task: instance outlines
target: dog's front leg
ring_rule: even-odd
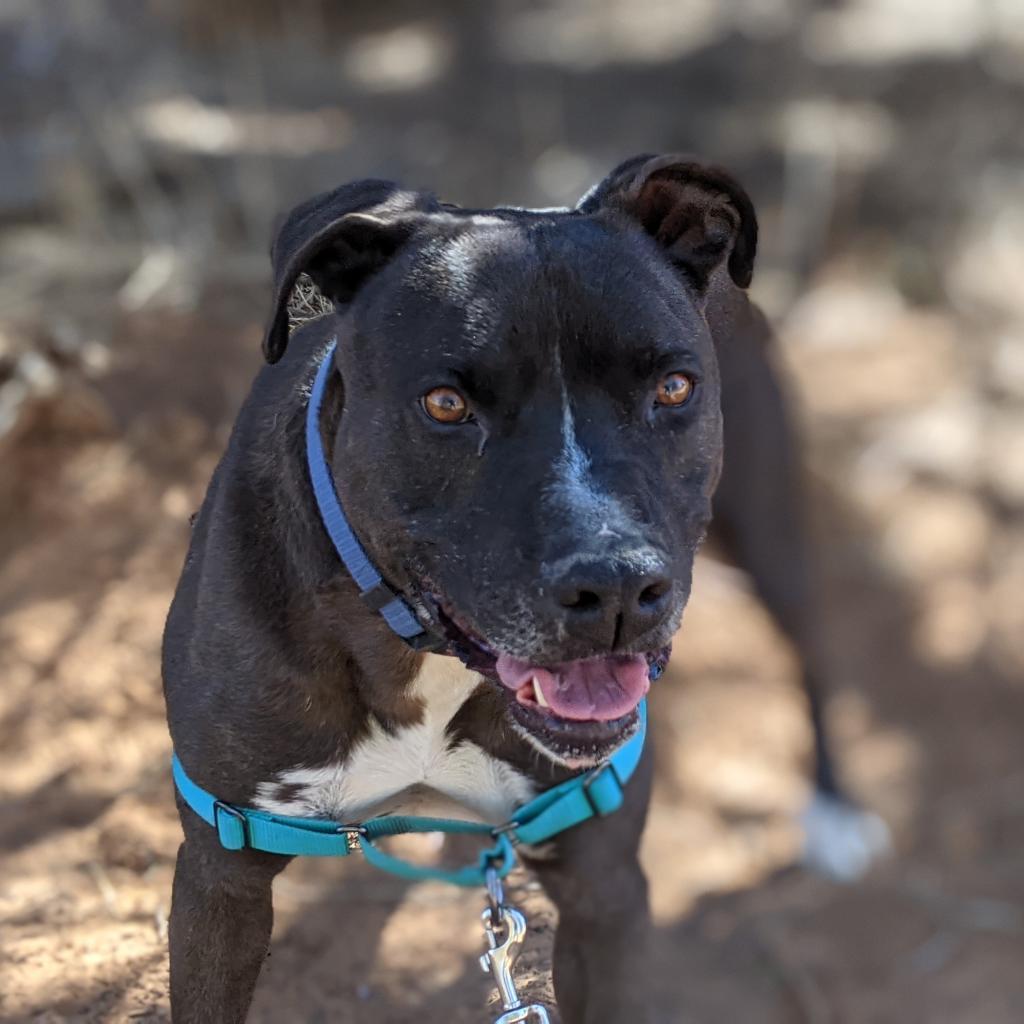
[[[610,817],[591,820],[562,834],[543,852],[548,855],[527,859],[560,913],[554,953],[554,983],[563,1024],[642,1024],[650,1018],[648,999],[649,944],[651,932],[646,880],[638,861],[638,850],[650,794],[652,759],[649,743],[641,764],[626,788],[626,805]]]
[[[174,1024],[242,1024],[245,1020],[260,969],[268,951],[273,921],[271,888],[273,878],[291,859],[252,851],[230,851],[223,849],[209,825],[198,821],[191,829],[186,823],[186,839],[179,849],[174,879],[169,923],[171,1012]]]

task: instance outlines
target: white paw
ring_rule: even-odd
[[[800,815],[800,819],[804,832],[802,862],[812,869],[837,881],[852,882],[862,877],[874,862],[891,850],[891,839],[888,827],[880,817],[844,801],[816,793]]]

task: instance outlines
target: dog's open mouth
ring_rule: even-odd
[[[602,760],[633,735],[639,724],[638,706],[649,690],[650,682],[662,673],[670,655],[670,647],[643,654],[613,654],[541,665],[494,650],[439,601],[434,606],[452,652],[469,667],[500,686],[500,691],[507,697],[506,711],[516,730],[555,759],[575,767],[584,767]]]
[[[539,707],[564,720],[608,722],[619,719],[635,709],[649,689],[649,665],[644,655],[611,656],[566,662],[547,667],[538,666],[502,653],[496,660],[496,672],[501,683],[514,692],[517,702],[528,707]]]

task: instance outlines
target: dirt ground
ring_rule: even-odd
[[[823,568],[834,731],[851,788],[892,827],[895,852],[858,885],[838,886],[798,867],[808,735],[791,654],[735,569],[703,559],[670,671],[651,697],[658,780],[644,850],[659,934],[653,1003],[671,1024],[1020,1024],[1024,1019],[1024,189],[1024,30],[1012,4],[853,0],[667,4],[654,0],[481,2],[300,4],[183,5],[102,0],[71,6],[12,0],[0,21],[0,477],[0,1023],[167,1021],[166,917],[177,841],[158,668],[159,638],[194,512],[258,362],[270,222],[289,200],[367,173],[435,185],[462,202],[565,202],[628,153],[698,149],[733,167],[758,201],[764,243],[754,290],[779,327],[782,356],[805,440]],[[296,862],[275,884],[276,933],[251,1018],[258,1024],[490,1020],[490,984],[478,969],[480,896],[431,884],[405,885],[353,863]],[[519,976],[547,1000],[552,909],[524,874],[512,886],[532,925]],[[271,32],[250,37],[237,29],[247,8],[277,10]],[[166,11],[199,12],[181,34]],[[317,17],[312,44],[298,12]]]
[[[881,495],[851,493],[863,447],[844,426],[859,415],[857,373],[846,350],[804,353],[796,326],[787,347],[805,403],[826,572],[836,690],[831,709],[846,769],[859,795],[888,819],[896,836],[896,855],[859,885],[838,886],[792,866],[800,843],[794,818],[807,794],[801,766],[808,740],[790,654],[733,569],[705,560],[669,675],[657,684],[651,708],[659,781],[644,850],[659,928],[664,988],[652,994],[667,1021],[1012,1023],[1024,1018],[1024,766],[1021,755],[1024,694],[1014,642],[1020,592],[1019,529],[961,493],[905,484]],[[158,669],[159,634],[196,505],[257,357],[258,330],[231,326],[235,315],[215,310],[195,320],[133,318],[122,325],[109,373],[46,404],[4,454],[6,496],[0,663],[0,778],[3,786],[0,1016],[5,1022],[167,1020],[165,930],[177,826],[172,804]],[[292,866],[276,885],[277,925],[253,1014],[254,1021],[481,1020],[490,989],[476,967],[480,897],[429,884],[406,886],[355,864],[303,863]],[[888,377],[887,414],[920,408],[940,372],[936,341],[903,313],[902,346]],[[518,877],[515,892],[531,913],[531,938],[522,973],[545,995],[552,912],[526,877]],[[172,370],[178,382],[172,393],[160,385]],[[841,409],[815,396],[839,393]]]

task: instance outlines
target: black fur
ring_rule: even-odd
[[[670,642],[689,592],[693,557],[708,524],[723,455],[719,362],[732,374],[767,334],[739,287],[750,283],[757,226],[750,200],[731,176],[687,158],[642,158],[622,164],[572,212],[464,211],[384,181],[357,182],[307,202],[288,216],[273,247],[276,290],[264,348],[269,365],[257,376],[199,515],[164,637],[164,680],[174,747],[196,782],[230,802],[249,803],[258,784],[291,767],[343,760],[374,719],[390,730],[416,722],[422,709],[407,691],[421,661],[361,604],[320,523],[305,468],[303,427],[310,381],[329,338],[340,342],[320,425],[339,494],[357,534],[386,579],[427,615],[449,614],[493,647],[542,664],[616,652],[647,652]],[[642,1021],[636,997],[647,929],[646,889],[635,857],[649,791],[649,755],[621,813],[563,835],[537,871],[561,911],[554,974],[566,1024]],[[181,806],[186,839],[179,855],[170,925],[172,1012],[177,1023],[243,1021],[271,932],[270,882],[288,858],[222,851],[211,828]],[[501,686],[483,684],[452,723],[452,743],[470,740],[549,786],[568,771],[537,755],[511,726]],[[801,586],[770,592],[774,567],[792,575],[749,529],[738,481],[721,504],[743,558],[779,611],[798,621]],[[303,271],[337,304],[335,312],[288,337],[287,298]],[[476,418],[461,426],[440,425],[425,416],[418,397],[437,385],[457,386],[472,402]],[[655,407],[651,395],[660,375],[677,369],[692,375],[697,390],[682,409]],[[565,465],[566,403],[571,397],[574,439],[586,460],[586,485],[574,490],[572,466]],[[786,458],[791,444],[778,406],[752,395],[750,404],[781,432],[766,459]],[[784,518],[790,507],[771,487],[757,487],[758,510]],[[598,606],[581,609],[564,598],[565,589],[599,594]],[[735,442],[764,448],[758,427]],[[772,381],[757,355],[752,380]]]

